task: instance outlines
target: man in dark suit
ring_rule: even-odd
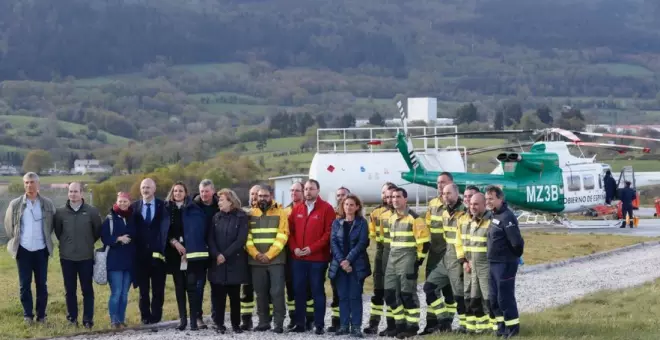
[[[633,228],[634,224],[633,219],[633,202],[636,197],[636,191],[631,186],[631,181],[625,181],[625,187],[619,191],[619,197],[622,203],[622,216],[623,220],[620,228],[626,228],[626,216],[630,217],[629,218],[629,227]]]
[[[131,205],[137,224],[137,262],[136,283],[139,288],[139,307],[143,324],[154,324],[160,322],[162,318],[165,288],[166,274],[164,261],[153,258],[152,253],[156,243],[161,224],[170,222],[163,200],[155,198],[156,184],[152,179],[146,178],[141,182],[140,189],[142,198]],[[152,292],[150,297],[150,287]]]

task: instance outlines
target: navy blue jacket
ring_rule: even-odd
[[[188,261],[209,260],[208,248],[206,242],[208,227],[206,216],[203,210],[188,197],[186,197],[182,209],[183,235],[185,248]],[[170,223],[162,223],[158,238],[157,248],[154,249],[153,257],[162,256],[164,260],[166,246],[170,246],[167,237],[169,231]],[[173,202],[165,202],[166,208],[169,209],[169,206],[176,204]]]
[[[340,264],[344,260],[348,260],[353,270],[357,275],[359,279],[363,280],[372,274],[371,268],[367,252],[370,241],[367,220],[363,217],[357,215],[349,233],[350,243],[350,249],[346,254],[344,251],[344,233],[343,229],[344,219],[334,219],[331,232],[331,249],[332,259],[330,264],[328,277],[333,280],[338,272],[342,270]]]
[[[161,199],[155,198],[153,202],[155,203],[155,207],[152,206],[152,220],[150,224],[147,224],[142,215],[143,200],[139,199],[131,204],[135,220],[136,228],[137,258],[143,265],[145,261],[150,262],[152,258],[152,253],[157,250],[158,239],[160,230],[164,228],[168,229],[170,221],[169,215],[165,206],[165,202]]]
[[[632,209],[633,207],[633,201],[636,197],[636,193],[635,189],[631,188],[622,188],[619,192],[619,199],[621,200],[622,204],[622,208],[627,209]]]
[[[507,203],[503,202],[502,206],[498,210],[493,212],[493,214],[488,231],[487,238],[487,257],[490,262],[518,262],[523,253],[524,247],[524,241],[519,230],[518,221],[514,214],[508,207]]]
[[[104,245],[110,247],[107,257],[106,264],[108,272],[115,271],[133,271],[135,267],[135,259],[137,246],[135,241],[136,235],[136,225],[134,215],[130,216],[125,220],[113,211],[111,211],[110,216],[106,217],[102,225],[101,232],[101,238]],[[131,242],[124,244],[117,241],[117,237],[127,234],[131,238]],[[113,230],[110,234],[110,217],[113,221]]]

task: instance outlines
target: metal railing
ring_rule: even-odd
[[[317,152],[322,153],[374,152],[398,152],[395,146],[397,133],[403,131],[403,127],[371,127],[369,128],[329,128],[317,129]],[[453,140],[453,147],[459,150],[458,137],[454,136],[436,137],[429,137],[413,138],[413,145],[416,140],[423,140],[423,147],[414,146],[415,150],[423,150],[434,149],[439,150],[448,146],[446,145],[441,145],[441,141]],[[445,133],[457,132],[457,126],[454,125],[450,126],[418,126],[408,127],[408,133],[414,137],[416,135],[431,135]],[[382,141],[381,145],[374,145],[368,144],[369,141]],[[331,135],[332,138],[323,138]]]

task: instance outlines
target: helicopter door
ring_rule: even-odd
[[[617,185],[618,190],[625,187],[625,182],[630,180],[631,184],[631,188],[636,190],[636,186],[635,175],[634,170],[632,166],[624,166],[621,171]],[[638,190],[636,196],[632,203],[633,203],[633,209],[638,209],[639,205],[640,195]]]

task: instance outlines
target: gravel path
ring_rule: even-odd
[[[641,284],[660,277],[660,244],[633,247],[604,256],[591,256],[578,261],[547,269],[540,269],[536,266],[523,266],[518,274],[516,292],[519,308],[523,312],[537,312],[547,308],[565,304],[586,294],[605,289],[619,289]],[[216,338],[255,339],[259,337],[270,339],[281,337],[288,339],[302,339],[310,337],[319,337],[311,333],[277,335],[271,332],[260,333],[250,332],[235,335],[230,332],[223,336],[218,335],[212,330],[205,330],[194,332],[189,331],[181,332],[170,329],[162,329],[157,332],[141,331],[127,331],[112,335],[95,336],[94,339],[115,340],[171,340],[190,337],[199,338]],[[422,307],[422,321],[425,316],[425,299],[421,290],[419,296]],[[87,339],[91,336],[77,336],[70,339]],[[366,325],[368,309],[365,308],[364,321]],[[330,324],[330,314],[328,310],[326,326]],[[365,306],[368,306],[369,297],[365,297]],[[381,323],[381,330],[385,327],[384,319]],[[228,315],[225,324],[229,325]],[[289,323],[287,318],[285,325]],[[326,334],[325,338],[331,337]]]

